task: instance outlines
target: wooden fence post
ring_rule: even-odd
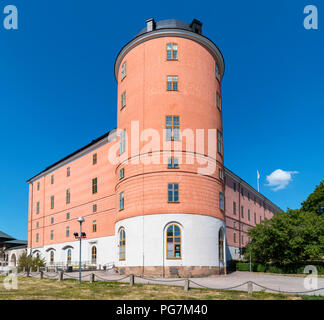
[[[130,286],[134,286],[135,281],[134,280],[134,275],[132,274],[129,275]]]
[[[190,285],[190,280],[188,279],[186,279],[184,285],[184,289],[185,291],[189,291]]]

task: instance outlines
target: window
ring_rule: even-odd
[[[36,242],[39,242],[39,234],[37,232],[36,237]]]
[[[123,168],[121,169],[120,170],[120,179],[124,178],[125,173],[125,169]]]
[[[52,216],[50,222],[51,220],[51,224],[55,223],[54,222],[54,218]]]
[[[97,224],[95,219],[92,224],[92,231],[95,232],[97,231]]]
[[[219,80],[220,78],[220,73],[219,66],[216,62],[215,67],[215,74],[217,79]]]
[[[233,186],[234,191],[236,191],[236,183],[234,181]]]
[[[40,210],[40,202],[37,202],[36,205],[36,214],[39,214]]]
[[[67,264],[70,264],[72,259],[72,251],[73,250],[69,249],[67,251]]]
[[[119,260],[125,260],[126,254],[125,256],[126,240],[126,234],[124,228],[121,228],[119,232]]]
[[[233,214],[236,215],[236,203],[237,202],[233,201]]]
[[[53,264],[54,262],[54,251],[50,251],[50,263]]]
[[[40,189],[40,182],[38,182],[37,185],[37,191],[41,190]]]
[[[250,222],[250,209],[248,209],[248,219]]]
[[[126,76],[127,75],[126,68],[127,65],[125,61],[122,65],[122,69],[121,80],[123,80]]]
[[[175,224],[169,225],[166,231],[166,241],[167,259],[181,259],[181,230],[179,226]]]
[[[93,165],[97,164],[97,153],[96,153],[94,154],[93,155]]]
[[[70,189],[67,189],[66,192],[66,204],[69,204],[70,202]]]
[[[51,196],[51,209],[54,209],[54,196]]]
[[[173,157],[169,157],[168,160],[168,169],[178,169],[179,167],[178,158]]]
[[[168,202],[171,203],[175,203],[179,202],[179,184],[175,183],[169,183],[168,186]]]
[[[217,130],[217,151],[221,154],[223,154],[223,147],[222,134],[221,132]]]
[[[68,167],[67,170],[67,177],[71,176],[70,175],[70,167]]]
[[[97,192],[97,178],[93,178],[95,179],[92,179],[92,194],[96,194]]]
[[[254,223],[256,224],[257,223],[256,214],[255,212],[254,214]]]
[[[66,213],[66,219],[69,220],[70,218],[70,213]]]
[[[39,222],[36,222],[36,228],[39,228]]]
[[[219,231],[219,259],[220,261],[224,261],[224,234],[223,229],[222,227]]]
[[[174,141],[172,140],[178,141],[180,140],[180,136],[179,132],[180,128],[180,123],[179,116],[166,116],[166,141]]]
[[[124,91],[121,95],[121,109],[123,109],[126,105],[126,91]]]
[[[93,212],[97,212],[97,204],[93,204]]]
[[[256,197],[254,195],[254,205],[256,202]]]
[[[125,152],[126,142],[126,130],[123,130],[120,134],[120,155],[124,153]]]
[[[234,220],[233,224],[233,228],[236,228],[236,222]]]
[[[66,227],[66,237],[69,237],[70,235],[70,228],[68,227]]]
[[[177,60],[178,58],[178,54],[177,49],[178,47],[176,43],[168,43],[167,46],[167,60]]]
[[[217,108],[221,109],[221,98],[219,93],[217,91],[216,96],[216,102]]]
[[[91,250],[91,262],[92,264],[96,264],[97,258],[97,250],[96,246],[93,246]]]
[[[233,234],[233,240],[235,244],[237,241],[236,237],[236,233]]]
[[[248,200],[250,200],[250,195],[248,191]]]
[[[123,210],[124,208],[124,192],[121,192],[120,195],[120,210]]]
[[[244,196],[244,190],[242,186],[241,189],[241,195]]]
[[[50,235],[50,239],[53,240],[54,238],[54,232],[55,231],[51,230]]]
[[[54,175],[51,175],[51,184],[54,184]]]
[[[222,179],[223,179],[223,173],[222,169],[219,168],[219,178]]]
[[[241,217],[244,218],[244,209],[242,205],[241,208]]]
[[[178,89],[178,76],[167,76],[167,91],[177,91]]]
[[[224,197],[222,192],[220,192],[219,195],[219,208],[222,210],[224,210]]]
[[[242,234],[242,246],[244,243],[244,236]]]
[[[260,215],[260,224],[262,221],[262,217]]]

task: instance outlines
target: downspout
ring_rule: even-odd
[[[239,223],[239,256],[241,259],[241,206],[240,202],[241,194],[241,184],[239,181],[239,186],[238,190],[239,194],[239,203],[238,207]]]
[[[33,183],[31,183],[31,190],[32,188],[31,196],[30,217],[30,243],[31,249],[30,254],[32,254],[32,248],[33,234],[32,232],[33,228],[33,192],[34,186],[33,188]]]

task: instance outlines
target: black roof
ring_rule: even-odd
[[[28,180],[27,179],[27,183],[34,178],[52,168],[62,162],[66,160],[84,150],[95,144],[101,140],[109,136],[109,134],[113,132],[116,129],[113,129],[104,134],[98,138],[91,141],[90,143],[83,147],[70,154],[62,159],[49,166],[42,171],[37,174]]]
[[[3,239],[14,240],[16,239],[7,234],[1,231],[0,232],[0,239]]]
[[[154,30],[165,29],[181,29],[191,31],[193,32],[194,31],[191,26],[191,25],[185,22],[179,20],[173,19],[166,19],[168,20],[156,21],[155,24]],[[147,28],[145,27],[134,37],[136,37],[143,34],[147,32]],[[199,22],[200,21],[194,20],[195,21]]]

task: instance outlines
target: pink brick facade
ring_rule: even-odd
[[[77,218],[82,215],[85,220],[83,229],[87,236],[84,254],[88,260],[95,245],[98,250],[98,261],[102,264],[112,262],[122,270],[154,274],[161,272],[164,276],[175,268],[183,275],[201,273],[217,273],[226,268],[226,261],[239,257],[239,249],[244,247],[248,240],[246,232],[262,219],[269,218],[278,208],[238,177],[224,167],[223,152],[217,149],[214,156],[209,154],[210,143],[206,134],[210,129],[222,134],[221,80],[224,72],[224,63],[222,55],[216,46],[199,32],[199,25],[179,27],[179,22],[168,20],[155,29],[139,34],[120,51],[115,64],[115,73],[118,86],[117,131],[113,130],[82,149],[53,165],[29,180],[28,249],[46,256],[47,262],[52,251],[55,262],[65,261],[68,248],[73,250],[73,259],[77,259],[77,246],[73,233],[79,229]],[[171,142],[165,147],[166,116],[179,116],[180,130],[205,131],[201,150],[197,139],[193,140],[192,150],[188,151],[186,138]],[[175,259],[168,258],[166,229],[171,224],[177,224],[181,230],[181,255]],[[140,136],[147,130],[154,129],[160,139],[147,146],[148,140],[144,138],[140,140],[135,152],[131,152],[138,139],[132,132],[132,121],[137,121]],[[216,166],[210,174],[198,174],[202,161],[207,159]],[[177,59],[169,61],[166,56],[168,43],[177,43]],[[169,202],[169,183],[178,185],[179,201]],[[167,91],[167,78],[170,74],[178,76],[177,91]],[[121,260],[120,241],[120,230],[126,230],[126,258]],[[121,142],[120,133],[123,129],[127,133],[126,152],[119,154],[116,148]],[[182,158],[177,169],[170,169],[163,159],[172,156]],[[118,155],[114,163],[109,156],[113,153]],[[127,65],[127,73],[122,77],[122,67]],[[122,169],[125,177],[119,177]],[[211,149],[216,148],[216,139]],[[236,213],[232,210],[235,202]],[[219,176],[220,169],[224,177]]]

